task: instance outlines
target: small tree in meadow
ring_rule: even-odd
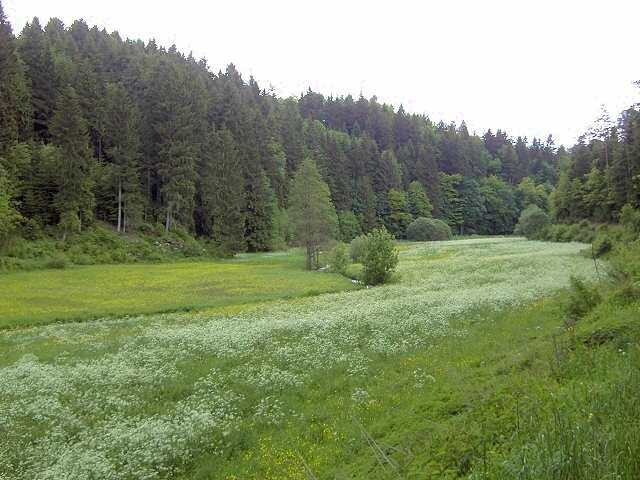
[[[332,272],[341,274],[346,275],[349,266],[351,262],[351,259],[349,255],[349,250],[347,244],[340,242],[335,245],[335,247],[330,251],[329,258],[330,268]]]
[[[309,270],[319,268],[319,253],[320,247],[336,235],[337,225],[337,216],[331,199],[328,185],[323,181],[313,160],[307,158],[299,167],[293,180],[289,198],[289,220],[297,243],[305,247],[306,251],[306,266]]]
[[[364,268],[363,282],[369,285],[375,285],[387,282],[390,278],[398,263],[398,252],[394,244],[394,237],[384,228],[374,230],[367,235],[366,251],[363,264]]]

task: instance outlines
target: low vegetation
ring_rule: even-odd
[[[432,241],[449,240],[453,237],[451,229],[446,223],[441,220],[423,217],[419,217],[408,226],[407,231],[407,239],[413,241]]]
[[[75,265],[119,264],[126,263],[155,263],[197,258],[216,258],[224,254],[210,243],[195,239],[184,230],[178,229],[165,233],[162,226],[145,225],[135,234],[119,235],[107,226],[97,225],[81,233],[63,239],[40,232],[32,234],[29,239],[18,237],[10,238],[2,249],[0,256],[0,272],[53,268],[60,269]]]
[[[240,255],[236,259],[222,261],[186,260],[176,263],[90,266],[70,267],[63,271],[55,270],[10,273],[0,276],[0,329],[43,324],[62,321],[83,321],[108,316],[202,309],[229,311],[260,302],[286,298],[290,299],[353,288],[353,284],[343,277],[329,273],[315,274],[303,271],[304,257],[300,251],[295,249],[288,252]]]
[[[283,301],[225,312],[177,313],[11,330],[0,336],[0,416],[4,430],[0,440],[0,471],[6,478],[167,478],[295,478],[348,476],[378,478],[430,473],[448,476],[483,468],[483,458],[510,453],[499,447],[515,423],[512,398],[535,398],[546,391],[517,381],[534,378],[517,364],[528,365],[529,350],[536,370],[550,366],[546,350],[563,324],[554,303],[539,299],[569,284],[570,276],[587,279],[596,277],[592,261],[577,254],[585,246],[571,243],[553,244],[512,239],[478,239],[403,246],[398,267],[399,282],[376,288]],[[505,316],[498,310],[526,305],[534,300],[534,310]]]

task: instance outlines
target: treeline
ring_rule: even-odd
[[[379,103],[376,98],[328,97],[310,91],[298,98],[282,99],[261,88],[252,77],[246,82],[232,64],[215,75],[203,60],[148,42],[126,40],[79,20],[68,27],[53,18],[43,28],[36,17],[16,38],[0,8],[0,235],[8,236],[12,229],[33,236],[46,232],[63,237],[86,228],[99,219],[124,233],[161,222],[166,230],[180,228],[212,240],[227,252],[275,249],[289,240],[287,213],[291,180],[304,159],[313,158],[329,188],[344,240],[383,225],[401,239],[412,219],[432,215],[446,221],[457,233],[510,234],[522,209],[532,202],[547,210],[547,197],[557,179],[557,166],[567,154],[551,140],[511,139],[505,131],[487,132],[481,137],[469,133],[465,124],[434,124],[429,118]]]
[[[589,132],[580,138],[578,142],[571,150],[571,156],[561,164],[559,179],[550,200],[554,218],[558,223],[572,223],[585,219],[597,223],[605,223],[618,222],[625,205],[635,208],[640,208],[640,109],[637,105],[627,109],[620,114],[617,122],[610,122],[605,114]]]

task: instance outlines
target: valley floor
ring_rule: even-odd
[[[348,478],[580,478],[535,470],[541,465],[564,465],[562,455],[546,458],[544,448],[534,448],[547,418],[554,419],[548,392],[572,401],[585,395],[586,403],[609,389],[638,380],[625,378],[639,365],[638,347],[617,346],[597,354],[608,360],[588,366],[573,362],[562,333],[562,302],[551,295],[568,285],[570,276],[594,279],[594,262],[577,254],[585,245],[533,242],[509,237],[407,245],[401,253],[399,281],[383,287],[286,299],[229,310],[159,314],[0,331],[0,479],[171,478],[277,479]],[[576,410],[562,418],[570,432],[575,413],[598,417],[606,412]],[[618,309],[617,316],[634,316],[638,305]],[[622,401],[636,394],[628,389],[617,397]],[[620,369],[605,372],[616,361]]]

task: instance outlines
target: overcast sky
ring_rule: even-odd
[[[640,100],[640,90],[631,83],[640,79],[638,32],[640,28],[640,1],[627,0],[589,1],[553,0],[485,1],[301,1],[228,1],[44,0],[1,0],[16,33],[36,15],[43,25],[54,15],[68,25],[77,17],[130,38],[152,39],[167,47],[175,43],[180,50],[205,58],[216,72],[232,61],[246,78],[252,74],[263,88],[272,85],[279,96],[298,95],[309,87],[324,94],[376,95],[381,102],[404,104],[407,111],[427,114],[432,120],[465,121],[473,131],[504,128],[513,136],[544,137],[551,132],[559,143],[569,145],[595,120],[603,104],[614,116],[629,104]]]

